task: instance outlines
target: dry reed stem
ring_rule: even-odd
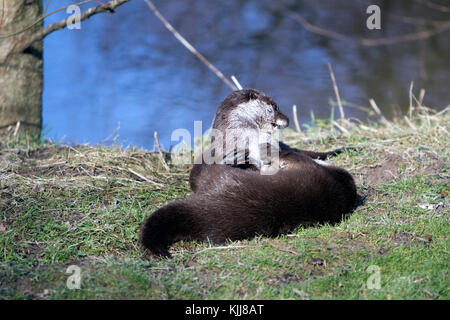
[[[121,127],[120,122],[119,120],[118,125],[112,132],[109,136],[99,142],[99,144],[100,144],[104,143],[108,141],[112,138],[115,133],[119,131]]]
[[[297,106],[295,105],[294,104],[292,108],[293,110],[293,118],[296,129],[299,134],[303,135],[301,130],[300,127],[298,120],[297,113]]]
[[[171,170],[164,159],[159,142],[157,135],[157,133],[155,130],[154,135],[154,136],[158,152],[158,157],[160,161],[164,167],[167,172],[168,172]]]
[[[150,179],[139,173],[138,173],[130,168],[128,168],[128,171],[147,182],[148,182],[156,186],[162,187],[164,185],[159,183],[158,183]],[[120,169],[124,170],[121,168],[120,168]]]
[[[341,131],[346,135],[348,135],[351,133],[348,130],[343,127],[344,126],[339,125],[337,121],[333,121],[333,125],[334,125]]]
[[[341,119],[342,121],[345,117],[343,108],[339,93],[339,92],[335,77],[330,63],[328,63],[328,67],[329,69],[330,75],[333,85],[333,86],[337,101]]]
[[[418,108],[420,109],[422,107],[423,101],[425,94],[425,89],[422,88],[420,91],[419,95]]]
[[[413,96],[413,92],[412,94],[413,88],[413,82],[412,80],[410,85],[409,92],[409,117],[412,118],[413,104],[412,105]]]
[[[407,116],[405,114],[404,118],[405,122],[409,125],[408,126],[414,130],[416,130],[417,129]]]
[[[21,125],[21,123],[22,122],[18,121],[15,127],[13,134],[14,137],[16,137]]]
[[[378,107],[374,99],[369,99],[369,102],[371,106],[374,110],[376,114],[380,117],[382,123],[386,125],[387,127],[392,128],[392,124],[387,120],[381,112],[381,111]]]

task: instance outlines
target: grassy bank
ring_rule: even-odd
[[[101,146],[65,146],[31,140],[24,136],[14,137],[11,133],[0,140],[0,299],[116,299],[120,298],[185,299],[449,299],[449,156],[448,152],[450,115],[447,111],[437,115],[423,109],[408,121],[364,124],[346,121],[333,126],[327,121],[317,121],[300,135],[293,131],[283,131],[283,140],[290,145],[311,150],[328,150],[343,146],[356,147],[331,160],[350,171],[356,179],[359,194],[368,194],[365,202],[343,221],[335,226],[301,227],[289,234],[275,238],[262,238],[230,243],[224,246],[194,242],[181,242],[172,247],[173,259],[147,262],[137,247],[138,228],[148,214],[168,202],[190,194],[188,182],[189,167],[170,166],[170,172],[166,171],[158,157],[140,150],[113,148]],[[81,289],[68,289],[66,269],[72,265],[81,267]],[[380,278],[380,289],[368,287],[367,282],[376,284],[377,270]]]

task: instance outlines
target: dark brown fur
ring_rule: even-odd
[[[319,152],[309,151],[292,148],[285,144],[279,141],[279,157],[280,165],[287,169],[291,168],[296,168],[302,163],[301,159],[304,159],[304,157],[298,157],[299,155],[307,157],[313,159],[325,160],[331,156],[335,156],[339,154],[344,150],[348,149],[350,148],[344,148],[326,152]],[[195,192],[197,191],[198,185],[201,181],[200,174],[207,168],[213,166],[202,163],[203,164],[195,164],[191,170],[189,180],[190,185],[191,189]],[[256,167],[250,164],[247,163],[243,164],[234,166],[241,169],[256,171],[260,171]],[[270,156],[270,150],[269,153]]]
[[[193,240],[210,241],[214,243],[223,243],[229,240],[238,240],[253,237],[257,235],[268,236],[275,236],[293,229],[302,224],[308,225],[314,223],[337,222],[347,213],[351,211],[356,201],[356,189],[353,179],[349,173],[339,167],[319,165],[309,157],[298,153],[293,153],[289,156],[298,163],[295,169],[280,170],[274,175],[260,175],[259,171],[245,170],[225,165],[204,166],[197,179],[202,182],[197,185],[197,192],[187,199],[176,201],[158,210],[148,217],[142,227],[140,237],[143,248],[156,255],[169,256],[169,246],[178,240]]]
[[[215,164],[209,165],[203,163],[194,165],[190,175],[191,188],[195,192],[191,197],[170,203],[151,214],[142,225],[140,233],[140,241],[143,248],[149,254],[164,256],[169,256],[169,246],[180,240],[197,240],[221,243],[231,240],[238,240],[253,237],[257,235],[268,236],[275,236],[295,228],[300,225],[338,221],[354,207],[357,197],[355,184],[351,175],[343,169],[333,166],[326,166],[316,163],[313,159],[325,160],[328,156],[338,154],[340,150],[322,153],[294,149],[279,142],[279,155],[281,169],[274,175],[261,175],[258,167],[247,162],[234,165]],[[278,109],[271,98],[256,90],[244,89],[233,93],[222,102],[217,111],[213,127],[219,130],[224,130],[231,127],[258,131],[269,120],[253,119],[246,124],[247,118],[243,118],[242,122],[233,114],[233,124],[229,123],[228,116],[236,105],[258,98],[265,103],[274,106],[274,119],[289,120]]]

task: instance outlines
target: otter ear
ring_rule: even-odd
[[[248,101],[257,99],[258,98],[257,93],[253,91],[249,91],[247,94],[247,99]]]

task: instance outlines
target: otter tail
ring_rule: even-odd
[[[197,222],[192,219],[191,211],[186,205],[186,201],[176,201],[165,206],[152,213],[145,221],[140,230],[140,241],[142,248],[152,254],[164,257],[170,257],[169,248],[174,242],[185,239],[186,240],[193,239],[193,234]]]
[[[169,256],[168,248],[175,242],[181,240],[208,240],[214,243],[223,243],[229,240],[239,240],[253,237],[257,235],[266,236],[275,236],[293,229],[299,225],[307,225],[326,222],[339,222],[344,215],[352,210],[356,201],[356,187],[350,174],[344,170],[333,166],[323,166],[310,159],[305,159],[300,168],[293,170],[280,170],[275,176],[261,175],[257,172],[235,168],[223,165],[208,166],[203,169],[198,180],[201,184],[196,193],[189,198],[171,203],[151,214],[143,224],[140,237],[143,248],[156,255]]]

